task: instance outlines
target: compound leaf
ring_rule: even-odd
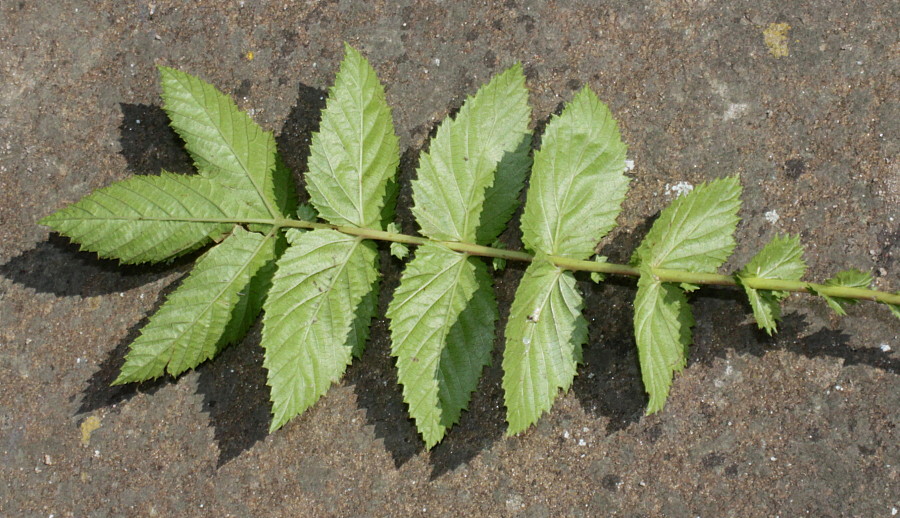
[[[649,395],[649,401],[646,413],[651,414],[663,408],[669,392],[673,374],[682,370],[686,364],[687,350],[692,341],[690,328],[695,324],[685,294],[676,284],[660,282],[654,279],[652,272],[645,265],[642,269],[638,282],[638,289],[634,304],[634,318],[635,338],[638,349],[643,383]]]
[[[499,226],[493,221],[513,211],[506,206],[515,202],[515,196],[501,195],[502,202],[481,216],[488,188],[494,183],[494,172],[506,154],[519,152],[530,120],[530,109],[527,103],[527,91],[521,65],[517,64],[495,77],[472,97],[468,98],[454,119],[447,119],[440,125],[427,153],[421,157],[416,179],[412,183],[414,205],[412,211],[424,235],[436,240],[476,242],[478,225],[488,229],[482,232],[482,242],[490,242],[489,235]],[[504,176],[504,182],[513,185],[521,165],[515,165]]]
[[[834,276],[824,282],[824,286],[835,287],[867,288],[871,285],[872,279],[871,273],[862,271],[855,269],[849,269],[838,273]],[[854,299],[827,295],[823,293],[814,286],[810,286],[811,290],[823,298],[826,302],[838,315],[843,316],[847,315],[844,307],[855,304],[859,301]]]
[[[736,245],[733,234],[739,220],[737,213],[740,207],[741,187],[737,176],[715,180],[701,185],[687,194],[678,198],[665,208],[633,255],[632,262],[636,264],[645,264],[655,268],[675,269],[708,273],[712,273],[727,260]]]
[[[621,140],[616,123],[607,108],[590,88],[584,87],[567,105],[561,115],[552,117],[543,136],[541,149],[536,152],[527,200],[522,220],[523,242],[529,249],[551,255],[559,255],[584,260],[591,256],[598,241],[614,226],[628,187],[629,179],[624,175],[626,147]]]
[[[205,177],[177,175],[163,171],[160,176],[135,176],[95,191],[77,202],[42,219],[41,223],[81,244],[81,249],[98,253],[101,257],[118,259],[124,263],[156,262],[168,259],[193,250],[227,233],[234,225],[227,220],[237,221],[242,217],[264,217],[253,203],[256,196],[252,191],[227,188]]]
[[[360,351],[367,332],[359,329],[368,325],[376,307],[370,295],[377,280],[377,251],[371,242],[331,230],[315,230],[303,233],[293,229],[286,232],[290,245],[278,261],[270,292],[264,306],[262,344],[265,350],[264,366],[267,370],[274,415],[270,430],[274,431],[315,403],[344,372],[355,351]]]
[[[381,228],[381,212],[385,201],[386,185],[396,172],[400,156],[398,139],[394,132],[390,109],[386,103],[384,90],[370,64],[361,54],[349,45],[345,45],[345,56],[328,97],[318,132],[313,134],[306,180],[311,202],[323,218],[333,224],[373,228]]]
[[[542,413],[550,409],[560,389],[567,391],[576,375],[576,368],[582,357],[582,346],[587,338],[587,324],[581,313],[583,303],[572,272],[563,270],[546,260],[537,258],[527,269],[517,289],[506,328],[506,346],[503,360],[505,404],[507,408],[508,435],[523,431],[538,420]]]
[[[777,329],[777,323],[781,315],[780,303],[789,293],[781,291],[759,290],[747,286],[744,281],[750,279],[765,279],[798,280],[802,277],[806,269],[806,265],[802,258],[803,250],[798,236],[776,236],[742,269],[734,275],[743,286],[746,292],[759,328],[764,329],[771,336]]]
[[[171,125],[182,138],[200,173],[232,187],[251,190],[257,194],[256,203],[265,208],[269,216],[290,215],[290,196],[284,190],[289,176],[286,167],[278,167],[274,137],[271,132],[264,131],[245,113],[239,110],[232,99],[219,91],[212,85],[192,75],[167,67],[160,66],[163,106],[171,121]]]
[[[484,266],[475,259],[435,244],[426,244],[419,247],[414,258],[406,268],[386,314],[389,319],[392,339],[392,355],[397,357],[398,378],[403,388],[403,396],[420,434],[429,448],[439,442],[466,404],[489,354],[493,339],[493,322],[496,318],[496,309],[492,294],[485,286],[487,282]]]
[[[113,384],[142,381],[159,377],[166,371],[174,377],[214,356],[227,343],[241,338],[240,325],[230,324],[236,318],[244,322],[256,302],[244,300],[249,296],[246,292],[252,278],[274,257],[276,237],[246,231],[240,227],[234,227],[233,234],[211,249],[198,260],[192,272],[178,289],[174,291],[141,331],[141,335],[132,343],[119,376]]]

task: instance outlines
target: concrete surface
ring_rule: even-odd
[[[620,226],[601,246],[613,260],[625,260],[677,186],[739,173],[746,193],[733,266],[742,264],[776,233],[800,233],[807,248],[810,278],[820,279],[849,266],[873,270],[879,289],[899,290],[900,172],[898,165],[898,30],[896,2],[658,1],[353,2],[348,1],[0,1],[0,516],[672,516],[894,516],[900,506],[899,324],[885,308],[863,303],[838,320],[821,301],[800,295],[787,300],[781,333],[771,339],[754,329],[747,303],[733,290],[704,290],[692,297],[698,323],[690,366],[676,378],[666,410],[646,418],[630,322],[634,284],[626,278],[597,287],[582,279],[592,328],[576,385],[533,430],[514,438],[504,437],[499,340],[495,358],[460,425],[434,451],[424,451],[400,399],[383,317],[377,320],[367,352],[311,411],[274,434],[267,434],[269,409],[256,327],[244,342],[187,375],[137,387],[109,388],[130,340],[189,265],[120,267],[85,253],[35,223],[41,217],[112,181],[166,169],[189,173],[190,165],[161,112],[155,64],[175,66],[205,78],[233,95],[263,126],[274,131],[294,173],[302,172],[310,132],[348,40],[370,59],[386,86],[404,153],[401,175],[406,203],[419,151],[434,127],[492,74],[519,60],[525,65],[537,127],[584,83],[590,84],[616,115],[636,166]],[[507,309],[521,268],[512,266],[496,277],[502,313]],[[387,288],[395,285],[401,265],[385,255]],[[511,247],[521,246],[513,226],[503,237]],[[408,211],[401,210],[405,230],[416,229]]]

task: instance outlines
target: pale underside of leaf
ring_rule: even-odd
[[[280,203],[277,186],[284,178],[277,179],[272,175],[276,168],[276,151],[274,137],[271,132],[264,131],[245,113],[239,110],[232,99],[219,91],[212,85],[189,74],[167,67],[159,67],[163,92],[164,109],[169,116],[173,128],[182,138],[200,173],[241,189],[249,189],[257,194],[257,203],[265,209],[270,217],[289,207],[284,202]],[[283,176],[285,168],[277,173]]]
[[[583,302],[572,273],[561,269],[546,260],[537,260],[528,267],[517,289],[506,328],[506,345],[503,362],[504,377],[503,381],[509,435],[525,430],[539,419],[542,413],[550,409],[560,390],[566,391],[571,385],[582,357],[582,346],[587,338],[587,324],[582,314]]]
[[[621,140],[616,123],[608,109],[589,88],[585,86],[559,115],[552,118],[542,138],[542,147],[536,154],[526,205],[522,219],[523,243],[530,249],[548,254],[584,259],[591,256],[598,241],[613,227],[626,193],[629,180],[624,174],[626,147]]]
[[[643,382],[649,397],[646,413],[651,414],[662,409],[667,398],[674,373],[681,371],[686,364],[688,347],[691,343],[691,328],[694,322],[685,294],[676,284],[657,282],[648,268],[642,268],[634,305],[634,328]]]
[[[740,207],[741,187],[737,176],[715,180],[699,186],[689,193],[676,199],[662,212],[633,256],[633,263],[645,264],[655,268],[677,269],[697,272],[712,273],[727,260],[736,245],[733,234],[739,220],[737,213]]]
[[[238,329],[231,324],[234,318],[245,320],[248,307],[258,303],[241,301],[249,295],[245,291],[253,278],[274,256],[275,237],[246,231],[236,226],[231,235],[200,258],[189,276],[169,297],[141,331],[141,335],[132,343],[124,365],[115,384],[140,381],[156,378],[166,372],[175,376],[211,358],[227,343],[236,339]]]
[[[318,132],[313,135],[306,179],[311,201],[323,218],[333,224],[373,228],[380,228],[382,208],[384,204],[386,185],[395,174],[399,161],[399,143],[394,131],[390,110],[385,99],[384,90],[369,62],[350,46],[346,45],[346,54],[329,94]]]
[[[274,415],[270,430],[275,430],[316,402],[343,373],[351,361],[354,350],[361,350],[360,340],[365,340],[365,332],[358,327],[368,326],[375,306],[369,297],[377,280],[377,251],[371,242],[331,230],[317,230],[306,232],[292,230],[287,232],[290,245],[280,259],[264,309],[262,344],[265,350],[264,366],[267,370]]]
[[[80,243],[82,249],[98,253],[101,257],[116,258],[125,263],[160,261],[186,253],[222,236],[233,227],[233,223],[220,221],[237,221],[243,217],[262,217],[253,204],[255,194],[246,190],[229,189],[205,177],[178,175],[163,171],[160,176],[135,176],[98,190],[67,207],[42,219],[42,223]]]
[[[476,259],[438,245],[426,244],[417,249],[415,258],[407,265],[387,312],[392,338],[392,355],[397,357],[398,378],[403,388],[403,396],[420,434],[429,448],[441,440],[449,426],[456,422],[461,411],[465,408],[483,367],[488,362],[493,341],[493,323],[497,316],[496,306],[490,290],[484,265]]]
[[[780,291],[758,290],[746,285],[743,281],[756,278],[790,280],[799,280],[804,274],[806,266],[802,258],[803,250],[798,236],[777,236],[764,247],[743,269],[736,273],[736,277],[742,284],[746,292],[759,328],[764,330],[771,336],[777,329],[777,322],[781,316],[781,302],[789,293]]]
[[[466,101],[455,118],[446,120],[441,124],[428,152],[421,157],[416,179],[412,182],[414,206],[412,211],[424,235],[437,240],[476,242],[479,224],[492,231],[498,226],[491,221],[482,221],[481,214],[487,190],[494,182],[494,171],[507,153],[517,153],[527,132],[527,126],[530,121],[530,110],[521,65],[515,65],[492,80]],[[515,201],[504,198],[502,210],[487,212],[485,218],[501,217],[509,211],[505,205]],[[510,184],[518,182],[512,177]]]

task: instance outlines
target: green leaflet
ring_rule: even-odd
[[[231,318],[222,336],[229,337],[228,341],[220,341],[216,354],[223,350],[225,346],[238,341],[242,338],[257,320],[263,307],[264,302],[272,285],[272,281],[276,268],[276,260],[283,252],[286,246],[286,240],[280,232],[274,239],[274,252],[271,259],[258,269],[244,290],[239,292],[240,297],[232,312]]]
[[[481,217],[487,191],[494,182],[494,172],[507,153],[522,153],[523,141],[526,137],[530,113],[521,65],[514,65],[481,88],[474,97],[468,98],[455,118],[444,120],[431,142],[429,152],[421,156],[416,178],[412,183],[414,205],[412,211],[424,235],[435,240],[488,243],[492,233],[503,227],[495,223],[496,218],[507,217],[514,209],[518,183],[517,176],[522,169],[522,157],[511,158],[509,168],[501,172],[501,181],[507,191],[493,190],[494,206]],[[479,227],[486,229],[478,234]]]
[[[592,281],[597,284],[601,283],[606,279],[606,275],[600,272],[591,272],[590,277]],[[593,260],[598,263],[608,263],[608,257],[596,255]]]
[[[142,381],[159,377],[166,371],[174,376],[193,368],[216,354],[224,344],[239,340],[247,329],[241,329],[242,325],[232,324],[236,307],[238,321],[246,323],[248,309],[251,313],[255,302],[240,302],[248,296],[245,291],[256,273],[274,258],[275,237],[246,231],[236,226],[232,235],[211,249],[198,260],[192,272],[177,290],[173,292],[141,331],[141,335],[132,343],[124,365],[114,384]]]
[[[160,176],[135,176],[98,190],[75,203],[42,219],[41,223],[81,244],[81,249],[96,252],[102,257],[118,259],[124,263],[157,262],[186,253],[222,236],[234,226],[229,221],[265,216],[257,211],[253,204],[254,192],[230,189],[205,177],[177,175],[163,171]]]
[[[277,268],[264,309],[262,344],[265,349],[264,366],[267,370],[274,415],[270,430],[274,431],[315,403],[344,372],[354,352],[359,353],[367,333],[359,328],[367,327],[375,309],[371,294],[377,280],[377,251],[371,242],[331,230],[317,230],[302,232],[293,229],[286,232],[290,245],[278,261]]]
[[[624,176],[626,147],[621,141],[616,123],[605,106],[587,86],[580,91],[559,116],[553,117],[547,126],[540,149],[536,154],[527,200],[522,219],[523,243],[540,254],[585,259],[593,255],[596,244],[614,225],[628,186],[628,178]],[[574,379],[582,345],[587,340],[587,326],[581,314],[582,300],[571,272],[566,272],[544,259],[538,258],[526,271],[517,290],[506,329],[506,347],[504,355],[504,387],[510,435],[525,430],[550,408],[560,389],[567,390]]]
[[[542,140],[542,147],[535,155],[535,161],[522,222],[523,242],[529,249],[547,254],[582,259],[590,257],[600,239],[614,226],[628,187],[628,178],[624,176],[626,147],[621,140],[616,124],[608,109],[589,88],[585,87],[567,105],[561,115],[551,118]]]
[[[737,224],[741,189],[738,177],[728,177],[703,184],[684,196],[678,198],[662,212],[632,257],[632,262],[642,267],[635,302],[635,330],[643,381],[650,398],[647,413],[654,413],[662,408],[667,397],[673,374],[681,370],[686,362],[688,347],[692,341],[690,329],[694,322],[684,293],[684,289],[693,290],[695,286],[688,284],[683,286],[659,282],[653,273],[652,268],[677,269],[711,274],[728,259],[735,246],[733,234]]]
[[[689,193],[674,200],[660,215],[632,257],[633,264],[645,264],[655,268],[675,269],[698,272],[712,273],[727,260],[735,246],[733,234],[739,220],[737,213],[740,207],[740,196],[741,190],[739,179],[735,176],[715,180],[701,185]]]
[[[662,409],[669,392],[673,373],[681,371],[686,364],[688,347],[692,341],[690,328],[695,324],[685,294],[677,285],[657,281],[647,267],[642,267],[641,275],[638,282],[638,289],[634,304],[634,320],[635,338],[638,349],[643,383],[650,397],[646,413],[651,414]]]
[[[476,389],[484,367],[490,365],[494,336],[494,325],[498,317],[497,303],[494,297],[491,280],[484,263],[480,259],[468,258],[469,263],[473,265],[475,277],[478,286],[468,304],[459,316],[457,322],[451,327],[440,357],[438,370],[439,398],[441,409],[441,425],[447,429],[458,423],[462,410],[467,410],[471,395]]]
[[[409,249],[407,245],[399,242],[391,242],[389,247],[391,255],[401,260],[405,259],[409,254]],[[402,230],[398,224],[394,222],[391,222],[386,225],[386,231],[398,234],[402,233]]]
[[[872,279],[871,273],[862,271],[855,269],[849,269],[838,273],[833,277],[824,282],[824,286],[835,287],[867,288],[871,285]],[[839,316],[846,316],[845,306],[856,304],[859,300],[853,299],[826,295],[818,290],[815,286],[809,286],[810,290],[814,293],[822,297],[826,302]]]
[[[526,174],[533,164],[529,153],[532,139],[530,134],[525,133],[515,151],[505,153],[497,167],[494,182],[486,190],[482,209],[479,219],[479,225],[476,232],[476,243],[484,245],[492,245],[496,242],[496,238],[505,230],[512,215],[519,206],[518,196],[523,187]]]
[[[549,410],[560,389],[568,390],[576,373],[576,368],[582,357],[581,348],[587,337],[587,324],[581,313],[583,304],[572,272],[563,270],[546,260],[537,258],[527,269],[517,289],[506,328],[506,346],[503,362],[504,376],[503,380],[508,426],[507,433],[511,435],[523,431],[538,420],[544,411]]]
[[[394,133],[390,109],[386,103],[384,90],[370,64],[355,49],[345,44],[345,57],[329,94],[318,132],[313,135],[306,177],[307,187],[312,203],[323,218],[333,224],[373,228],[381,228],[381,212],[385,201],[386,185],[396,172],[400,156],[398,139]]]
[[[899,319],[900,319],[900,305],[886,303],[885,305],[887,305],[892,314]],[[897,293],[900,294],[900,292]]]
[[[457,421],[461,410],[465,408],[484,365],[488,364],[493,340],[493,323],[498,315],[484,265],[476,259],[435,244],[426,244],[419,247],[414,258],[406,268],[386,314],[389,319],[392,339],[392,355],[397,357],[398,378],[403,387],[404,400],[428,449],[440,441],[449,427]]]
[[[777,330],[776,326],[781,314],[780,302],[787,296],[788,292],[763,290],[756,290],[746,285],[743,281],[756,278],[790,280],[800,280],[806,269],[806,265],[802,258],[803,250],[798,236],[776,237],[765,246],[745,267],[734,275],[743,286],[746,292],[759,328],[764,329],[770,336]]]
[[[232,99],[219,91],[209,83],[181,71],[161,66],[160,70],[164,104],[163,108],[169,116],[171,125],[182,138],[200,173],[215,179],[225,185],[253,191],[269,216],[291,215],[291,196],[284,191],[289,185],[289,173],[285,167],[278,167],[274,138],[271,132],[264,131],[244,113],[239,110]]]

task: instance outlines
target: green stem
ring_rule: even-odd
[[[535,256],[524,252],[507,250],[468,243],[437,241],[421,237],[367,228],[335,225],[288,219],[279,219],[272,221],[252,221],[256,223],[269,223],[281,227],[312,229],[331,229],[347,234],[375,240],[389,241],[412,245],[422,245],[428,243],[437,243],[456,251],[473,255],[519,261],[532,262]],[[748,287],[761,290],[796,292],[808,292],[813,288],[821,294],[836,297],[865,300],[883,303],[900,305],[900,295],[870,289],[830,286],[802,281],[795,281],[757,278],[743,280],[742,283]],[[686,283],[704,285],[738,286],[736,279],[728,275],[702,273],[678,270],[656,268],[651,271],[657,279],[664,282]],[[576,271],[585,271],[636,277],[640,275],[638,268],[626,265],[574,259],[551,255],[548,259],[561,268]]]

